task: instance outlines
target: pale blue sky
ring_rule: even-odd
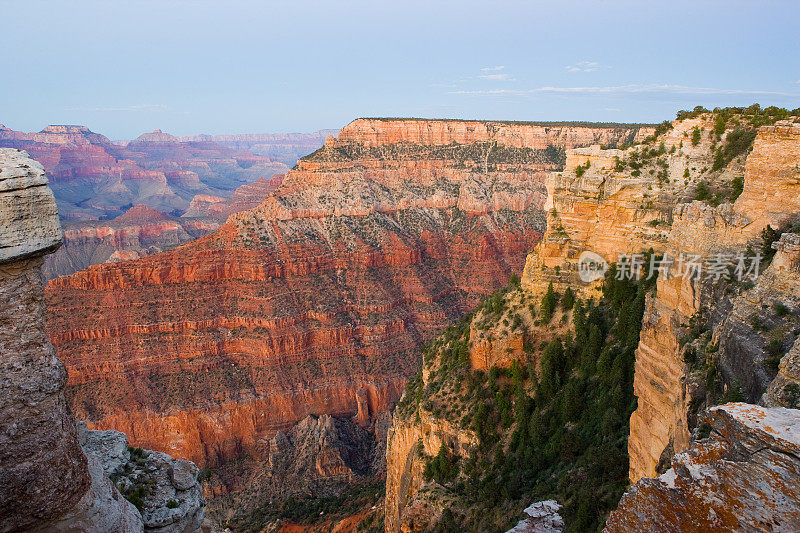
[[[302,131],[340,127],[358,116],[407,116],[531,120],[654,121],[673,118],[676,110],[700,104],[712,106],[761,104],[800,108],[800,3],[796,1],[636,1],[610,0],[542,2],[504,1],[284,1],[72,1],[0,0],[0,122],[16,130],[38,130],[50,123],[81,123],[112,138],[131,138],[156,128],[176,134]]]

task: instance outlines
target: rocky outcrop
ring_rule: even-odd
[[[561,506],[555,500],[545,500],[547,501],[536,502],[527,507],[523,512],[529,517],[522,520],[513,528],[506,533],[560,533],[565,524],[559,513]]]
[[[26,152],[13,149],[0,149],[0,160],[3,166],[0,170],[0,212],[3,220],[0,229],[0,261],[20,260],[36,255],[43,255],[57,248],[61,242],[56,206],[41,164],[30,159]]]
[[[12,149],[0,149],[0,219],[4,221],[0,241],[0,316],[3,326],[0,336],[0,374],[2,381],[0,402],[0,531],[38,531],[135,532],[144,530],[142,517],[135,507],[120,495],[107,476],[104,444],[92,446],[92,452],[82,450],[81,445],[86,443],[86,434],[77,431],[63,391],[67,375],[46,335],[42,270],[43,256],[60,244],[61,235],[54,198],[48,187],[42,166],[28,158],[27,153]],[[185,507],[200,519],[196,526],[176,528],[174,522],[165,522],[159,532],[198,531],[203,518],[203,503],[200,499]],[[188,488],[199,494],[196,476]],[[156,475],[166,473],[156,465],[150,470]]]
[[[0,333],[0,372],[3,384],[0,396],[0,515],[0,531],[13,531],[57,527],[58,521],[69,511],[65,520],[113,525],[107,531],[125,531],[128,525],[135,525],[138,514],[127,502],[117,503],[112,496],[121,497],[95,477],[79,445],[72,417],[63,393],[67,375],[45,333],[42,270],[43,255],[60,245],[60,232],[54,198],[48,187],[43,168],[24,152],[11,149],[0,149],[0,216],[4,222],[0,242],[2,257],[0,264],[0,314],[4,325]],[[101,531],[99,527],[86,531]]]
[[[198,532],[211,529],[211,524],[205,522],[204,501],[198,479],[199,469],[192,463],[182,459],[175,459],[164,453],[129,447],[125,434],[113,430],[101,431],[90,431],[82,421],[77,428],[79,441],[90,463],[97,465],[102,469],[101,474],[129,499],[137,504],[145,533]]]
[[[453,150],[425,145],[397,144],[384,146],[380,153],[351,142],[334,142],[303,161],[259,207],[232,215],[218,231],[167,252],[126,262],[94,267],[48,284],[49,331],[70,371],[69,394],[74,410],[93,427],[123,430],[134,444],[213,465],[244,455],[265,458],[266,441],[309,415],[358,416],[362,424],[389,409],[418,363],[414,354],[420,342],[471,307],[521,269],[526,254],[538,240],[543,223],[542,213],[544,169],[559,165],[543,150],[509,148],[499,153],[488,143],[475,143]]]
[[[800,528],[800,453],[800,411],[782,408],[770,409],[748,404],[735,403],[712,408],[709,413],[710,436],[695,442],[690,449],[673,457],[671,468],[658,478],[641,480],[622,499],[618,509],[611,514],[605,530],[610,533],[628,531],[672,532],[715,531],[793,531]]]

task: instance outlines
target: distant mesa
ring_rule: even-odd
[[[92,133],[90,129],[86,126],[80,125],[48,125],[41,131],[42,133],[65,134],[88,133]]]
[[[133,224],[134,223],[149,223],[167,220],[169,217],[159,211],[142,204],[137,204],[115,219],[118,222]]]
[[[159,129],[157,129],[150,133],[145,133],[130,142],[128,146],[144,143],[180,143],[179,139]]]

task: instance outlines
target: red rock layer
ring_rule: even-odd
[[[211,465],[243,454],[260,455],[268,438],[309,414],[358,415],[362,421],[388,408],[396,400],[408,375],[416,370],[418,345],[507,281],[512,272],[519,272],[543,229],[544,169],[555,165],[536,151],[509,149],[502,160],[476,167],[442,152],[431,154],[422,146],[390,145],[381,153],[340,150],[333,142],[288,174],[280,187],[257,208],[235,214],[216,232],[167,252],[128,262],[96,266],[48,284],[49,334],[70,372],[69,393],[75,413],[93,426],[126,431],[134,445],[162,450]],[[492,143],[477,143],[469,148],[478,160],[489,161]]]

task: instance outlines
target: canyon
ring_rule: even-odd
[[[340,130],[328,129],[309,133],[242,134],[200,135],[177,137],[180,142],[213,142],[237,151],[245,151],[257,155],[270,157],[292,168],[299,159],[322,146],[326,138],[337,135]]]
[[[165,252],[123,262],[100,265],[50,281],[46,290],[49,334],[69,372],[67,392],[73,411],[93,428],[123,430],[134,445],[159,450],[209,466],[222,465],[238,457],[267,458],[271,452],[273,438],[308,416],[354,417],[366,427],[394,405],[409,376],[419,367],[415,354],[419,345],[519,272],[544,228],[544,181],[548,171],[561,167],[563,150],[583,141],[617,144],[648,134],[653,128],[555,125],[541,126],[483,122],[464,122],[472,137],[461,138],[459,121],[411,121],[449,132],[430,142],[411,134],[395,138],[397,120],[358,119],[297,164],[260,206],[233,214],[215,232]]]
[[[185,213],[179,217],[165,214],[141,204],[134,205],[120,216],[108,221],[67,221],[63,223],[63,246],[45,258],[44,273],[47,280],[61,276],[68,275],[96,264],[129,260],[157,253],[195,239],[219,228],[230,214],[255,207],[280,185],[284,176],[276,173],[271,179],[260,178],[254,182],[240,186],[227,198],[201,194],[195,195]]]
[[[159,130],[142,135],[130,142],[114,142],[84,126],[52,125],[37,133],[24,133],[0,126],[0,146],[26,150],[46,168],[55,196],[64,230],[63,245],[56,253],[46,256],[44,270],[47,279],[70,274],[94,264],[135,258],[156,253],[194,239],[216,229],[232,213],[257,206],[282,181],[283,173],[296,163],[298,151],[306,154],[324,144],[322,133],[261,136],[243,136],[259,143],[260,156],[246,149],[247,143],[227,146],[206,138],[177,138]]]
[[[200,479],[214,518],[235,528],[384,529],[389,532],[460,528],[523,531],[531,528],[624,531],[796,529],[800,393],[800,120],[740,109],[698,110],[654,127],[402,119],[356,119],[285,174],[241,186],[231,196],[196,195],[181,218],[138,204],[91,234],[62,232],[107,261],[41,285],[44,256],[59,247],[62,237],[43,167],[15,149],[1,149],[0,212],[14,223],[1,237],[2,288],[25,308],[16,321],[33,335],[9,368],[29,368],[30,353],[50,354],[8,383],[25,389],[24,380],[47,380],[41,410],[23,414],[13,402],[0,403],[1,416],[30,420],[24,431],[0,434],[16,470],[29,467],[19,457],[61,454],[56,478],[37,473],[45,498],[55,489],[71,511],[46,509],[34,516],[12,507],[0,508],[4,527],[38,522],[57,529],[114,522],[141,531],[208,530]],[[585,279],[585,258],[614,266],[609,276]],[[3,488],[12,504],[26,488],[16,473]],[[139,503],[135,491],[147,471],[157,488]],[[705,275],[691,276],[684,270],[686,257],[704,258]],[[643,272],[616,277],[628,257],[641,257]],[[65,372],[43,332],[44,297],[47,304],[47,335],[67,367]],[[173,142],[156,131],[137,143]],[[710,270],[714,257],[730,261],[724,272]],[[639,276],[657,263],[658,277]],[[384,500],[374,486],[385,477]]]

